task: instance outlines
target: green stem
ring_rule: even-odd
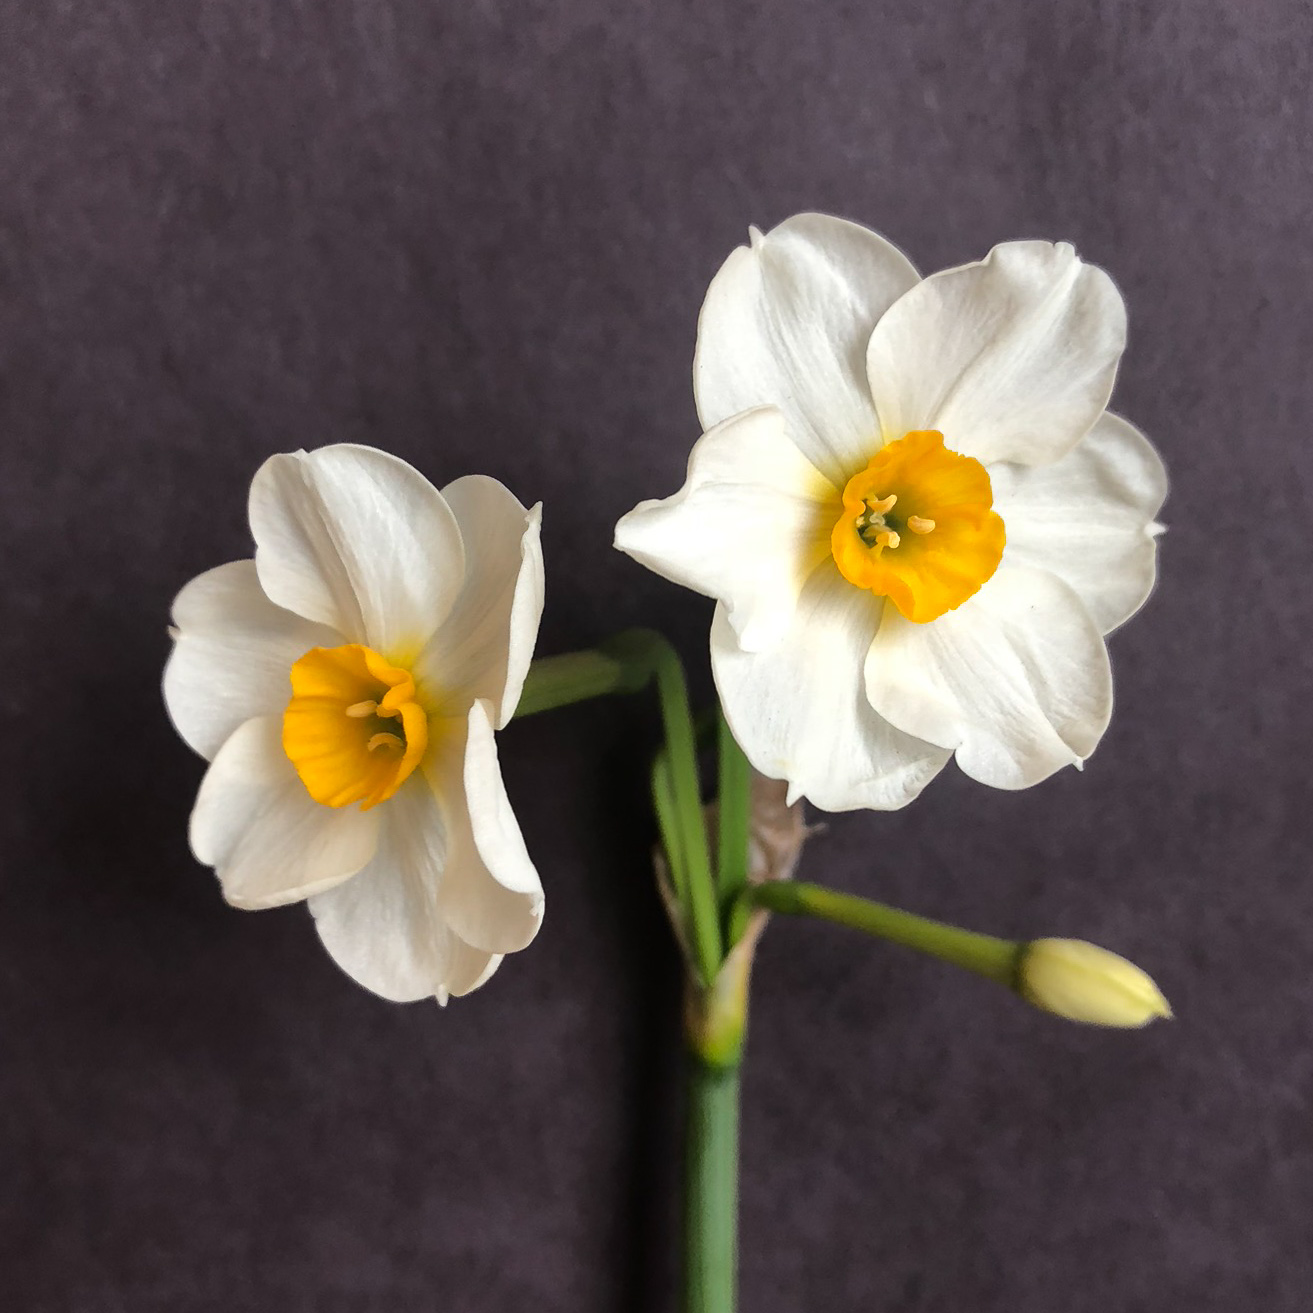
[[[683,668],[673,647],[661,634],[650,630],[628,630],[606,641],[598,648],[533,661],[516,713],[517,718],[608,694],[635,692],[655,681],[665,733],[665,764],[654,767],[653,783],[654,801],[672,869],[672,878],[687,918],[695,968],[704,986],[713,981],[722,961],[723,941],[698,777],[696,739]]]
[[[596,649],[533,662],[516,715],[527,715],[606,694],[637,691],[651,681],[656,684],[666,739],[651,768],[652,797],[691,956],[685,1203],[684,1313],[735,1313],[737,1253],[739,1063],[744,1029],[751,945],[745,942],[725,963],[720,910],[733,904],[746,879],[750,773],[724,723],[719,723],[721,811],[717,848],[723,903],[719,903],[702,806],[695,731],[683,668],[672,646],[655,631],[633,630],[619,635]]]
[[[636,669],[601,651],[588,649],[580,651],[533,660],[514,716],[518,718],[604,695],[639,691],[648,682],[649,672],[645,669]]]
[[[722,711],[718,717],[718,813],[717,880],[720,907],[727,920],[734,903],[745,886],[747,879],[751,798],[751,766],[731,732]]]
[[[671,777],[668,753],[663,747],[656,755],[653,761],[651,776],[651,790],[661,843],[666,855],[672,886],[681,909],[688,907],[688,870],[682,846],[682,830]],[[683,929],[687,937],[688,927],[686,923]]]
[[[687,887],[687,911],[696,971],[704,985],[714,980],[722,960],[722,940],[699,782],[694,731],[683,667],[671,644],[656,631],[636,630],[623,632],[603,645],[604,653],[655,681],[666,738],[665,747],[674,823],[677,827]]]
[[[931,920],[879,903],[801,882],[783,881],[753,886],[744,896],[754,905],[787,915],[806,915],[841,924],[913,949],[974,972],[1012,989],[1015,984],[1020,956],[1025,946],[1016,942],[968,931],[945,923]]]
[[[685,1261],[683,1277],[683,1313],[733,1313],[736,1303],[737,1257],[738,1153],[740,1068],[712,1068],[690,1053],[688,1061],[684,1215]]]

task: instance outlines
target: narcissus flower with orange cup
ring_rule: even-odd
[[[1155,515],[1167,491],[1161,460],[1133,425],[1105,410],[1126,336],[1124,303],[1110,278],[1063,244],[1029,241],[1000,244],[984,260],[921,279],[903,254],[877,234],[840,219],[804,213],[732,253],[711,284],[701,313],[694,369],[695,394],[704,433],[690,454],[686,483],[673,497],[642,502],[617,523],[616,546],[666,578],[716,599],[710,657],[729,726],[755,767],[826,810],[900,807],[916,796],[954,754],[965,774],[998,788],[1025,788],[1092,753],[1110,718],[1112,687],[1104,636],[1140,607],[1155,580]]]
[[[341,968],[367,989],[397,1001],[465,994],[485,983],[505,954],[526,947],[542,923],[543,892],[504,789],[493,736],[514,714],[535,644],[544,597],[538,507],[528,510],[498,481],[480,476],[462,477],[439,491],[406,462],[370,447],[341,445],[269,458],[254,477],[248,505],[256,556],[207,571],[183,588],[173,607],[175,645],[164,675],[164,699],[180,736],[210,762],[190,820],[190,842],[197,859],[214,867],[228,902],[252,910],[307,900],[323,944]]]

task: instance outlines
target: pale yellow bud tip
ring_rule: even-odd
[[[1110,1027],[1139,1028],[1158,1018],[1171,1018],[1171,1007],[1155,983],[1144,971],[1120,956],[1085,941],[1062,939],[1042,939],[1030,942],[1023,951],[1018,969],[1017,988],[1022,997],[1037,1007],[1073,1021]]]

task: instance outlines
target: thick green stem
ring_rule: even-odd
[[[738,1116],[741,1067],[747,1028],[750,977],[757,938],[765,918],[758,914],[754,927],[733,945],[710,988],[702,988],[690,977],[685,996],[685,1036],[688,1062],[684,1221],[685,1249],[683,1307],[686,1313],[733,1313],[736,1297],[738,1181]]]
[[[740,1073],[739,1067],[712,1067],[693,1054],[688,1057],[684,1219],[685,1261],[683,1276],[683,1313],[733,1313],[736,1303],[737,1269],[738,1152]]]
[[[788,915],[806,915],[841,924],[916,950],[984,976],[1011,989],[1015,986],[1020,956],[1025,946],[1016,942],[968,931],[948,924],[931,920],[879,903],[800,882],[782,881],[753,886],[745,895],[752,905]]]

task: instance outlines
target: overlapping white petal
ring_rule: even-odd
[[[433,996],[444,1002],[448,995],[464,995],[484,982],[498,966],[502,957],[473,948],[453,932],[437,903],[446,859],[444,830],[436,800],[424,781],[416,777],[390,801],[388,816],[374,860],[351,880],[308,901],[320,937],[335,962],[360,985],[390,1000],[404,1002]]]
[[[281,716],[264,716],[246,722],[230,735],[213,760],[203,780],[190,821],[190,843],[196,859],[215,868],[227,902],[244,909],[268,908],[295,902],[349,879],[372,859],[378,841],[379,812],[328,808],[313,802],[281,747]]]
[[[694,390],[704,431],[745,410],[770,404],[782,410],[790,436],[813,464],[839,486],[869,459],[878,424],[866,378],[865,355],[872,328],[896,300],[918,283],[916,271],[900,251],[875,233],[849,222],[818,213],[791,217],[764,236],[754,229],[750,246],[735,249],[712,281],[701,312],[694,366]]]
[[[685,486],[671,498],[642,502],[616,524],[615,546],[664,577],[721,601],[740,646],[747,651],[763,651],[778,641],[789,627],[800,591],[818,564],[829,555],[831,526],[840,509],[839,490],[812,465],[787,436],[783,413],[771,406],[746,412],[713,428],[692,447]]]
[[[489,699],[496,709],[496,728],[503,728],[513,715],[530,665],[544,602],[544,574],[540,535],[541,506],[528,510],[499,482],[485,476],[467,476],[448,485],[442,492],[458,523],[465,550],[466,576],[453,608],[415,663],[415,671],[444,703],[462,712],[473,699]]]
[[[427,779],[438,801],[446,834],[447,854],[439,903],[446,922],[463,941],[489,953],[509,953],[526,947],[536,935],[543,918],[544,898],[539,876],[527,852],[501,776],[493,733],[491,704],[481,700],[471,706],[463,733],[456,732],[426,766]]]
[[[1106,412],[1079,446],[1054,464],[1040,467],[1001,465],[990,468],[996,507],[1007,525],[1007,562],[1048,570],[1071,585],[1105,635],[1130,617],[1150,594],[1156,574],[1156,515],[1167,493],[1166,472],[1155,450],[1137,429],[1120,417]]]
[[[254,562],[247,560],[221,565],[193,579],[179,594],[171,611],[177,639],[164,673],[163,690],[170,717],[184,741],[209,760],[237,727],[253,717],[280,714],[288,702],[290,665],[314,646],[334,646],[344,641],[333,629],[306,620],[271,603],[259,584]]]
[[[874,709],[902,730],[955,753],[959,767],[971,777],[997,788],[1016,789],[1031,786],[1065,765],[1079,764],[1092,752],[1107,725],[1112,705],[1111,672],[1101,634],[1073,590],[1052,574],[1005,564],[971,600],[929,624],[915,624],[888,605],[865,663],[866,692]]]
[[[339,444],[316,451],[274,455],[257,471],[250,494],[249,517],[256,544],[256,566],[261,584],[271,601],[312,621],[330,625],[348,639],[390,654],[417,653],[446,618],[465,579],[464,547],[455,515],[436,488],[404,461],[372,448]]]
[[[1042,465],[1069,452],[1100,416],[1111,392],[1126,333],[1125,308],[1108,274],[1079,260],[1071,245],[1029,241],[997,245],[983,261],[938,273],[917,284],[872,326],[867,354],[868,379],[885,441],[893,441],[914,430],[940,430],[950,448],[986,464],[1000,460]]]
[[[903,732],[875,713],[863,688],[863,663],[880,624],[884,601],[853,588],[829,561],[818,568],[802,590],[794,620],[783,639],[768,652],[746,653],[737,641],[723,607],[718,607],[711,634],[711,662],[724,713],[736,738],[755,767],[769,777],[789,781],[789,804],[802,795],[826,811],[899,808],[914,798],[945,763],[951,753]]]

